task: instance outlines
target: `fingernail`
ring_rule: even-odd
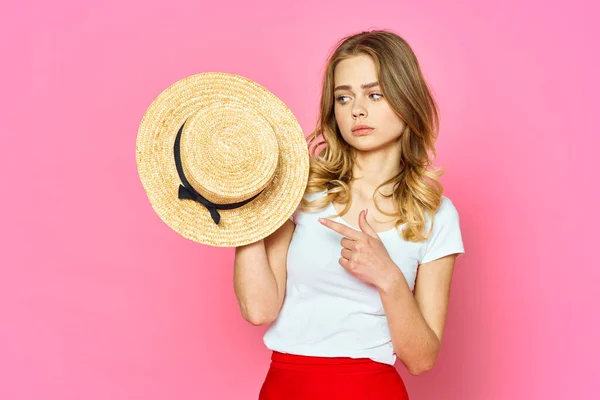
[[[368,213],[368,208],[366,208],[365,211],[365,217]]]

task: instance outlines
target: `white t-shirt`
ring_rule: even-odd
[[[268,349],[284,353],[313,356],[332,357],[368,358],[375,361],[394,365],[396,360],[388,325],[379,293],[375,287],[356,278],[340,265],[342,235],[320,224],[317,219],[337,213],[330,202],[327,208],[318,212],[301,212],[298,208],[291,218],[297,224],[288,249],[286,293],[282,307],[278,316],[265,333],[263,340]],[[394,227],[378,234],[395,264],[401,269],[412,291],[414,287],[418,265],[455,253],[464,253],[458,213],[451,200],[442,195],[442,204],[435,216],[434,230],[430,238],[424,242],[416,243],[403,240]],[[311,200],[327,194],[325,190],[318,193],[305,194],[305,198]],[[338,216],[335,221],[351,226]],[[431,220],[426,218],[428,228]]]

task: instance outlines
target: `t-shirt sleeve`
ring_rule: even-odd
[[[460,226],[459,214],[456,208],[450,199],[443,197],[442,205],[435,215],[433,223],[434,224],[432,234],[425,242],[425,249],[423,257],[420,263],[423,264],[451,254],[457,254],[457,257],[465,253]]]

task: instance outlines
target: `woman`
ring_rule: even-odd
[[[431,168],[438,128],[437,106],[422,75],[417,59],[408,44],[400,36],[388,31],[370,31],[343,38],[329,58],[323,83],[320,118],[316,129],[308,138],[311,157],[309,180],[304,198],[290,220],[264,240],[236,248],[235,289],[243,317],[254,325],[271,324],[264,337],[264,344],[273,351],[271,364],[258,399],[364,399],[369,398],[408,399],[406,388],[394,365],[398,358],[414,376],[431,370],[440,351],[455,258],[464,252],[457,211],[450,199],[442,195],[441,171]]]

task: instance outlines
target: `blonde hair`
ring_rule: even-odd
[[[325,209],[330,201],[347,204],[339,217],[348,212],[351,204],[349,183],[353,180],[352,173],[356,150],[346,143],[342,137],[334,115],[334,71],[339,61],[358,55],[368,55],[373,59],[382,91],[390,106],[407,125],[401,136],[401,166],[399,173],[377,187],[376,192],[384,185],[393,184],[393,193],[383,197],[391,197],[398,210],[398,214],[390,214],[380,209],[373,197],[376,208],[384,215],[396,218],[395,228],[405,241],[421,242],[429,238],[431,232],[424,234],[426,223],[425,214],[429,213],[433,228],[433,216],[440,206],[444,186],[438,180],[444,174],[442,169],[431,167],[436,155],[434,145],[439,129],[439,111],[420,69],[416,56],[406,41],[396,34],[385,30],[363,32],[344,38],[337,43],[327,62],[323,80],[320,113],[315,130],[307,138],[310,157],[310,168],[306,194],[327,190],[327,195],[312,201],[302,199],[301,210],[313,212]],[[402,231],[398,229],[403,223],[407,225]]]

